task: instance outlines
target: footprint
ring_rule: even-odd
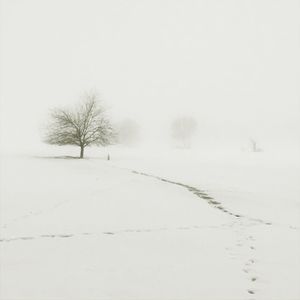
[[[211,200],[210,203],[214,205],[219,205],[220,203],[220,202],[213,200]]]
[[[256,293],[252,290],[248,290],[248,293],[250,294],[254,294]]]
[[[68,238],[74,236],[71,234],[60,234],[62,235],[58,235],[58,237],[64,238]]]
[[[46,235],[42,235],[39,237],[48,238],[55,238],[55,235],[48,234]]]

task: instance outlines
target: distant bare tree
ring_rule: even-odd
[[[253,152],[261,152],[262,150],[262,149],[258,147],[258,144],[256,140],[252,138],[249,139],[251,150]]]
[[[62,146],[63,145],[75,145],[80,147],[80,158],[84,158],[84,151],[85,147],[93,145],[107,145],[112,143],[114,139],[114,131],[109,120],[104,113],[104,107],[100,104],[96,93],[87,93],[84,97],[84,101],[75,110],[63,109],[54,109],[51,114],[51,119],[46,134],[45,142],[49,144]]]
[[[130,146],[135,144],[138,141],[139,137],[139,126],[137,122],[131,119],[126,119],[122,121],[117,125],[117,129],[118,141],[121,144]]]
[[[197,127],[197,123],[196,120],[191,117],[182,117],[173,121],[171,128],[172,137],[177,140],[181,142],[184,147],[188,147],[190,145],[190,141],[192,137],[196,132]]]

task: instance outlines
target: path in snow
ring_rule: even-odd
[[[176,185],[181,186],[185,188],[194,194],[198,197],[207,201],[209,205],[211,205],[214,207],[231,216],[239,218],[241,217],[246,218],[249,220],[264,224],[265,225],[272,225],[272,223],[271,222],[262,220],[258,218],[254,218],[246,217],[240,214],[233,213],[233,212],[223,207],[223,205],[205,192],[204,190],[201,190],[195,187],[191,186],[178,182],[171,181],[161,177],[149,174],[143,172],[139,172],[132,169],[132,173],[141,175],[154,178],[159,180],[165,182]]]
[[[7,175],[3,180],[13,188],[4,190],[1,200],[7,212],[5,222],[1,222],[1,280],[0,299],[26,298],[37,299],[46,295],[54,299],[61,297],[83,298],[122,299],[219,299],[250,300],[281,299],[293,282],[283,282],[283,287],[275,286],[272,276],[263,253],[270,249],[260,241],[282,228],[275,223],[237,213],[232,209],[227,209],[220,197],[213,197],[207,192],[190,185],[141,172],[124,170],[113,167],[108,163],[95,160],[63,160],[52,162],[48,160],[32,160],[27,163],[20,161],[16,171],[7,169]],[[50,281],[44,274],[55,274]],[[25,176],[31,167],[31,176]],[[13,285],[18,281],[18,289]]]
[[[254,295],[255,293],[255,284],[258,280],[255,270],[255,265],[257,260],[255,258],[255,238],[251,235],[245,235],[244,231],[240,229],[247,226],[250,226],[249,222],[246,224],[242,221],[235,222],[233,227],[237,235],[237,241],[236,246],[241,247],[245,244],[252,250],[250,254],[251,254],[246,260],[243,266],[243,272],[250,276],[249,278],[250,284],[249,289],[247,290],[249,294]],[[217,201],[203,190],[179,182],[175,182],[155,175],[149,174],[143,172],[139,172],[135,170],[132,170],[132,173],[153,178],[154,178],[163,182],[180,186],[186,189],[191,192],[198,197],[205,200],[210,205],[233,217],[238,218],[243,218],[249,221],[256,223],[266,225],[272,225],[272,223],[267,221],[262,220],[257,218],[252,218],[246,217],[242,215],[234,213],[229,210],[224,208],[221,203]],[[231,252],[231,255],[238,255],[238,253]]]

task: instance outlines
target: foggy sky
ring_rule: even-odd
[[[171,119],[181,115],[191,115],[198,119],[200,139],[209,136],[247,137],[254,136],[261,140],[270,139],[279,143],[298,141],[300,108],[299,99],[299,0],[169,0],[97,0],[1,0],[0,57],[0,82],[1,116],[0,131],[1,147],[12,148],[30,147],[41,143],[40,132],[49,108],[77,103],[84,90],[97,89],[110,110],[113,119],[133,118],[141,123],[146,138],[166,135]]]

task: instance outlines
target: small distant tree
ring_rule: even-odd
[[[252,138],[249,139],[250,147],[251,151],[254,152],[262,152],[262,149],[258,147],[258,144],[256,140]]]
[[[117,125],[117,138],[119,143],[125,145],[130,146],[135,144],[139,140],[139,136],[140,132],[139,131],[139,126],[137,122],[133,120],[129,119],[126,119],[122,121]]]
[[[104,146],[112,143],[114,139],[114,131],[109,120],[105,115],[105,110],[102,104],[98,101],[98,97],[96,93],[86,93],[83,102],[76,108],[72,110],[68,109],[54,109],[51,113],[51,118],[46,133],[45,142],[49,144],[62,146],[65,145],[74,145],[80,147],[80,158],[84,158],[84,148],[93,145],[100,145]]]
[[[196,132],[197,128],[197,124],[196,120],[191,117],[182,117],[173,121],[172,125],[171,126],[171,131],[172,137],[182,143],[183,147],[187,147],[190,146],[190,141],[192,137]]]

